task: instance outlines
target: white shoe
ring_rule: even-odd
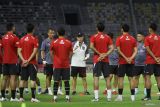
[[[122,97],[118,96],[115,100],[116,101],[123,101]]]
[[[53,95],[52,91],[50,90],[48,90],[48,95]]]
[[[15,99],[11,98],[10,101],[11,102],[19,102],[19,101],[16,97]]]
[[[33,98],[32,97],[31,102],[34,102],[39,103],[41,101],[37,100],[39,99]]]
[[[98,99],[93,98],[95,99],[91,100],[93,102],[98,102],[100,100]]]
[[[135,101],[135,95],[131,95],[131,101]]]
[[[0,100],[0,102],[7,101],[9,101],[9,99],[5,98],[2,97]]]
[[[64,93],[60,90],[58,90],[58,95],[64,95]]]
[[[24,102],[25,101],[22,97],[21,99],[20,97],[19,102]]]

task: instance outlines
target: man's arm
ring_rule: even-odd
[[[20,48],[19,47],[17,51],[19,56],[23,63],[25,60],[23,57],[21,51],[23,50]]]
[[[44,60],[45,58],[45,51],[43,50],[41,50],[41,59]]]
[[[120,48],[121,47],[117,47],[118,52],[128,63],[129,60],[128,59],[123,53]]]
[[[130,59],[130,64],[132,61],[135,57],[138,51],[137,47],[134,47],[134,50],[132,56],[128,59]]]
[[[153,53],[149,47],[150,46],[146,46],[146,49],[150,56],[151,55],[157,63],[160,63],[160,58],[157,58]]]
[[[90,48],[96,53],[99,55],[100,55],[100,51],[99,53],[94,46],[94,45],[91,41],[90,46]]]
[[[113,52],[114,48],[113,43],[111,46],[110,44],[108,48],[110,49],[106,52],[108,53],[102,53],[99,58],[99,60],[102,60],[106,57]]]
[[[29,63],[36,55],[37,54],[38,48],[34,48],[32,53],[28,60]]]

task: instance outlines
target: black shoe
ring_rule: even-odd
[[[150,101],[151,99],[151,97],[144,97],[144,98],[140,100],[144,101]]]
[[[40,94],[48,94],[48,89],[46,89]]]
[[[66,98],[66,102],[71,102],[70,98]]]
[[[89,95],[91,94],[87,91],[85,91],[84,93],[85,95]]]
[[[74,91],[73,90],[72,95],[76,95],[76,91]]]

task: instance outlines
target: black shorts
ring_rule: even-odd
[[[94,66],[93,71],[93,75],[94,77],[98,77],[102,75],[103,73],[104,78],[108,77],[110,74],[109,68],[109,64],[105,62],[97,62]]]
[[[34,64],[30,64],[26,67],[22,67],[21,76],[21,80],[28,81],[29,76],[30,78],[30,80],[35,81],[36,81],[37,73],[37,68]]]
[[[0,74],[2,74],[3,68],[1,63],[0,66]]]
[[[18,64],[18,75],[22,75],[21,74],[22,69],[21,64]]]
[[[111,75],[112,74],[117,75],[118,69],[118,65],[109,65],[109,70]]]
[[[118,70],[118,74],[117,72],[119,78],[120,77],[124,77],[126,75],[129,77],[133,77],[133,69],[134,65],[132,64],[120,64]]]
[[[145,68],[144,66],[134,66],[133,69],[133,76],[138,76],[142,74],[144,74],[145,70],[144,72]]]
[[[70,80],[70,68],[55,68],[53,71],[54,82],[55,81],[66,80]]]
[[[81,78],[86,77],[86,67],[76,67],[72,66],[71,69],[71,76],[73,77],[77,77],[78,74],[80,78],[81,77],[83,77]]]
[[[145,70],[144,74],[146,75],[150,75],[154,74],[156,77],[159,76],[160,76],[160,64],[148,64],[145,66]]]
[[[18,64],[3,64],[3,75],[18,75]]]
[[[47,75],[53,75],[53,64],[46,64],[46,66],[44,68],[44,73]]]

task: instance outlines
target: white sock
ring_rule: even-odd
[[[58,89],[58,91],[62,91],[60,86]]]
[[[112,96],[112,90],[110,89],[108,90],[107,91],[107,98],[111,98]]]
[[[48,87],[48,90],[51,90],[51,87]]]
[[[16,91],[19,91],[19,88],[16,88]]]
[[[94,90],[95,99],[98,99],[99,97],[99,90]]]
[[[146,88],[144,88],[144,95],[147,95]]]
[[[54,100],[57,99],[57,96],[54,96]]]
[[[122,99],[122,95],[117,95],[119,96],[117,97]]]
[[[25,88],[25,91],[28,91],[28,88]]]
[[[138,88],[135,88],[135,91],[138,91]]]
[[[42,86],[38,86],[38,89],[42,88],[40,87]]]
[[[131,100],[134,101],[135,99],[135,95],[131,95]]]
[[[105,90],[107,91],[107,87]]]
[[[69,95],[66,95],[66,99],[69,99],[70,98]]]

